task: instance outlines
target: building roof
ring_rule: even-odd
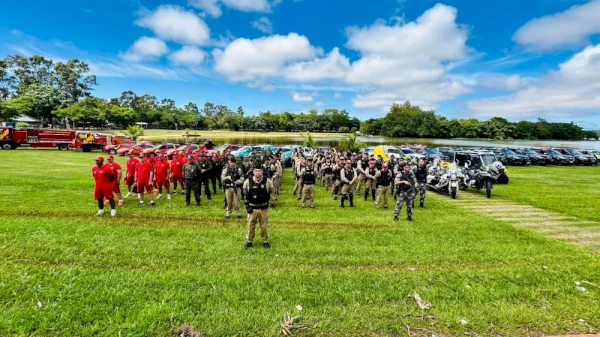
[[[24,115],[20,115],[13,118],[15,122],[36,123],[38,123],[42,121],[34,118],[23,114]]]

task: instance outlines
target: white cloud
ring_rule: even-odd
[[[337,80],[341,80],[345,78],[346,74],[350,69],[350,63],[347,57],[341,55],[338,48],[334,48],[326,57],[303,62],[299,62],[289,66],[285,69],[284,78],[294,81],[303,82],[309,82],[318,81],[326,79]]]
[[[320,107],[324,106],[324,103],[319,101],[317,101],[316,103],[315,101],[315,106]]]
[[[275,35],[254,39],[239,38],[230,43],[225,49],[214,49],[213,54],[215,71],[224,75],[232,81],[249,81],[258,80],[281,75],[286,65],[292,62],[309,59],[321,53],[321,50],[312,46],[306,37],[293,33],[286,35]]]
[[[204,12],[205,13],[213,17],[219,17],[222,15],[222,11],[218,4],[218,0],[189,0],[188,3],[189,6],[203,10]]]
[[[338,92],[334,93],[333,97],[336,99],[338,99],[342,97],[342,94]]]
[[[294,92],[290,92],[290,95],[292,95],[292,98],[294,102],[312,102],[314,99],[315,94],[313,93],[306,93]]]
[[[257,20],[252,23],[253,28],[254,28],[266,34],[271,34],[273,31],[273,27],[272,23],[269,19],[268,17],[263,16]]]
[[[568,117],[582,114],[582,109],[600,109],[600,64],[600,44],[593,46],[589,46],[560,65],[558,70],[550,72],[540,80],[512,95],[500,97],[470,101],[467,105],[472,114],[483,117],[501,116],[507,118],[520,118],[544,115]]]
[[[156,9],[156,11],[147,13],[135,22],[137,25],[152,30],[159,38],[184,44],[199,45],[207,43],[210,37],[210,30],[204,21],[193,12],[185,10],[179,6],[167,5],[162,5]]]
[[[585,4],[573,6],[563,12],[558,13],[531,20],[517,30],[512,39],[520,44],[535,50],[549,50],[564,47],[578,47],[586,44],[590,36],[600,32],[600,0],[593,0]]]
[[[478,84],[486,88],[497,90],[507,90],[514,91],[520,89],[522,85],[522,78],[518,75],[508,75],[492,74],[490,75],[483,76],[477,79]]]
[[[148,58],[154,58],[159,57],[165,54],[169,51],[167,46],[165,42],[159,39],[151,37],[143,36],[134,42],[132,46],[128,50],[126,53],[120,55],[121,58],[127,61],[138,62]]]
[[[169,59],[172,63],[180,65],[182,64],[191,65],[197,65],[201,64],[204,60],[205,56],[205,52],[201,50],[196,46],[186,45],[179,50],[174,52],[170,55],[169,54]]]
[[[413,22],[403,22],[393,25],[388,25],[382,21],[375,22],[372,26],[360,28],[352,27],[347,29],[348,41],[346,46],[361,53],[360,59],[352,63],[351,68],[346,77],[347,82],[353,84],[368,84],[376,87],[375,90],[357,95],[353,100],[353,105],[357,108],[376,108],[387,109],[392,103],[408,101],[430,108],[435,108],[438,102],[456,97],[470,91],[466,86],[448,76],[445,64],[455,61],[460,61],[468,58],[468,48],[466,44],[469,30],[456,23],[457,10],[449,6],[438,4],[425,12]]]
[[[200,9],[204,11],[204,13],[216,18],[222,16],[221,4],[231,9],[232,9],[244,12],[250,12],[269,13],[271,10],[271,6],[267,0],[188,0],[188,5],[192,7]],[[273,5],[278,4],[274,2]]]

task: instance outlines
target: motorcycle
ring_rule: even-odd
[[[470,167],[470,161],[465,164],[464,174],[465,178],[461,187],[462,190],[465,190],[470,187],[479,191],[484,188],[486,191],[487,198],[491,198],[491,193],[493,189],[493,181],[494,179],[490,172],[484,168]]]
[[[430,169],[429,174],[427,177],[427,188],[431,190],[443,193],[447,193],[451,195],[452,199],[455,199],[456,197],[462,175],[462,174],[455,163],[452,163],[449,167],[445,169],[438,165],[434,164]]]
[[[509,182],[509,178],[506,173],[506,169],[504,165],[500,162],[496,161],[489,166],[489,173],[491,174],[494,183],[503,184],[508,184]]]

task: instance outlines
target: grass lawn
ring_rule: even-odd
[[[91,169],[95,153],[21,150],[0,153],[0,336],[169,336],[186,324],[208,336],[276,336],[285,313],[289,313],[309,329],[292,331],[297,336],[381,336],[410,335],[495,335],[512,336],[600,332],[600,289],[590,285],[585,293],[575,288],[575,281],[587,281],[600,285],[600,257],[586,248],[546,238],[540,234],[470,211],[445,196],[429,194],[425,210],[415,210],[413,223],[392,221],[392,210],[375,210],[372,202],[356,201],[356,209],[341,209],[321,187],[317,188],[316,209],[302,209],[291,193],[291,173],[287,169],[283,197],[277,208],[270,211],[272,249],[243,249],[245,222],[223,219],[222,192],[201,207],[185,208],[182,195],[159,201],[156,207],[137,208],[134,200],[127,200],[116,218],[94,217],[96,207],[92,195]],[[598,220],[598,199],[588,198],[598,192],[598,167],[549,168],[509,168],[511,185],[494,187],[494,197],[589,219]],[[415,291],[433,306],[423,312],[410,295]],[[583,203],[574,211],[567,204]],[[569,197],[575,195],[577,201],[565,201]]]

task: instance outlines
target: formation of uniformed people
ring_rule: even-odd
[[[190,207],[192,195],[197,206],[201,206],[202,186],[207,199],[217,193],[217,185],[224,193],[225,218],[229,220],[234,212],[238,219],[242,218],[241,205],[244,201],[247,217],[246,249],[252,247],[256,226],[260,227],[262,243],[265,248],[270,248],[268,230],[268,207],[275,207],[281,191],[285,165],[284,152],[261,151],[252,153],[239,160],[231,156],[221,158],[217,153],[202,153],[194,154],[176,153],[170,161],[160,153],[157,158],[145,156],[138,158],[131,156],[127,162],[124,182],[128,189],[127,198],[137,192],[140,206],[144,206],[145,192],[154,207],[154,194],[160,200],[164,188],[167,193],[167,199],[171,200],[171,194],[177,194],[178,184],[185,197],[185,204]],[[299,149],[294,149],[291,156],[291,164],[294,180],[293,194],[297,196],[301,207],[315,208],[315,187],[320,185],[330,192],[334,200],[340,199],[340,207],[355,207],[354,195],[361,197],[361,190],[364,185],[364,201],[373,201],[376,209],[389,209],[388,199],[391,194],[396,202],[393,214],[394,221],[398,221],[402,208],[406,207],[407,220],[412,221],[415,198],[419,195],[419,207],[425,207],[426,181],[429,165],[421,159],[418,163],[391,156],[386,162],[381,156],[370,156],[366,153],[355,154],[335,151],[317,151],[311,156],[307,156]],[[102,196],[102,200],[106,199],[106,204],[111,203],[110,195]],[[105,193],[109,195],[107,187],[96,187]],[[121,191],[114,187],[115,193]],[[100,208],[99,215],[104,211]],[[115,180],[120,181],[120,175]]]

